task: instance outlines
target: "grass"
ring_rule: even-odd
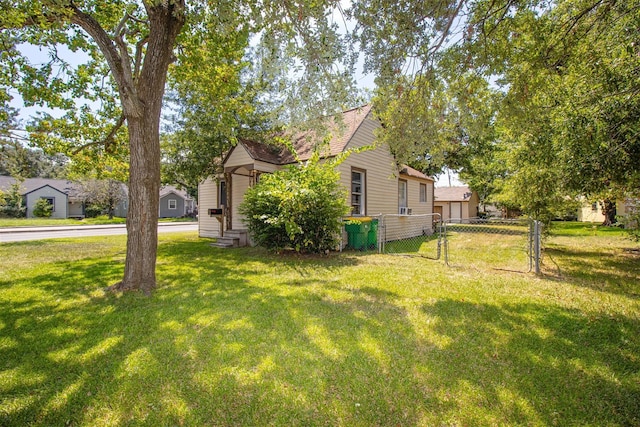
[[[573,234],[558,228],[548,240],[544,277],[487,268],[483,263],[446,267],[442,261],[351,252],[315,258],[268,254],[259,249],[220,250],[189,233],[159,235],[158,289],[151,298],[134,293],[115,295],[102,290],[119,279],[124,268],[124,236],[0,244],[3,265],[0,271],[0,426],[90,425],[94,426],[163,425],[334,425],[357,426],[384,425],[640,425],[640,261],[628,248],[631,243],[616,235]]]
[[[92,225],[115,224],[126,224],[126,218],[115,217],[110,220],[106,215],[93,218],[85,218],[81,220],[75,219],[38,218],[0,218],[0,228],[5,227],[31,227],[65,225]],[[195,219],[189,218],[160,218],[159,222],[191,222]]]

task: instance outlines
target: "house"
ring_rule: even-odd
[[[161,186],[160,193],[159,214],[159,218],[176,218],[188,216],[194,212],[195,204],[193,199],[188,195],[186,191],[177,189],[177,188],[169,185]]]
[[[443,221],[458,221],[476,217],[479,215],[479,199],[477,193],[470,190],[468,186],[453,186],[451,187],[440,187],[434,189],[434,212],[440,215]]]
[[[33,212],[36,202],[40,199],[45,199],[53,206],[51,218],[59,218],[84,217],[84,210],[82,201],[79,197],[79,188],[77,184],[71,181],[65,180],[35,178],[25,179],[21,185],[21,193],[24,199],[24,204],[26,208],[26,218],[34,218]],[[8,192],[15,181],[14,177],[0,176],[0,190],[4,192]]]
[[[431,214],[433,210],[433,192],[434,180],[420,172],[407,166],[398,166],[388,147],[379,144],[373,149],[353,154],[338,166],[342,185],[348,190],[348,201],[351,207],[353,216],[370,216],[382,214]],[[243,218],[238,209],[246,190],[257,182],[261,174],[274,172],[286,165],[296,163],[294,156],[289,150],[243,139],[229,151],[223,161],[223,171],[217,176],[210,177],[199,185],[199,235],[203,237],[218,238],[235,229],[244,229]],[[329,126],[333,135],[326,148],[321,152],[324,158],[334,157],[347,150],[372,145],[375,141],[374,131],[382,125],[373,115],[371,105],[345,111],[339,116],[332,118]],[[309,160],[313,152],[315,142],[310,132],[295,136],[292,142],[301,161]],[[335,120],[340,118],[345,126],[336,126]]]
[[[578,209],[577,220],[583,222],[604,223],[605,219],[602,209],[602,205],[600,201],[592,202],[583,197],[581,206]],[[616,201],[616,216],[623,217],[631,213],[638,202],[637,199],[628,198],[626,199]]]
[[[51,218],[84,218],[85,214],[85,205],[86,191],[79,182],[61,179],[27,178],[21,184],[21,193],[23,197],[26,208],[26,218],[34,218],[33,209],[36,203],[40,199],[46,199],[53,207]],[[14,177],[0,176],[0,190],[8,192],[15,181]],[[126,199],[115,205],[114,216],[126,217],[127,213],[127,201]],[[126,185],[119,183],[126,195]]]

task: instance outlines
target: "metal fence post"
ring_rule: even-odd
[[[449,264],[448,253],[448,243],[447,230],[447,226],[446,222],[441,222],[441,228],[443,237],[444,249],[444,253],[445,263],[448,267]]]
[[[378,222],[377,239],[377,243],[378,253],[380,254],[384,253],[384,248],[382,247],[384,240],[382,236],[382,231],[384,227],[384,217],[382,213],[381,212],[378,216]]]

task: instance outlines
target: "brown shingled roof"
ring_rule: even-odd
[[[467,201],[471,198],[472,193],[468,186],[455,186],[453,187],[436,187],[434,191],[435,201]]]
[[[432,181],[434,181],[434,179],[419,171],[407,165],[402,165],[402,167],[400,171],[400,174],[406,175],[411,177],[424,179]]]
[[[322,153],[326,157],[336,156],[345,150],[349,142],[359,127],[363,122],[371,110],[371,105],[366,105],[342,112],[343,126],[339,126],[335,121],[338,116],[328,118],[327,123],[327,127],[332,133],[332,138],[329,143],[329,149]],[[287,148],[278,146],[246,140],[241,140],[241,142],[247,150],[249,154],[253,159],[279,165],[294,163],[296,160],[294,155]],[[299,159],[302,161],[308,160],[313,154],[315,146],[320,142],[318,137],[314,131],[305,131],[295,134],[292,138],[292,143],[298,154]]]

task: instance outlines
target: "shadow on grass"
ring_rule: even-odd
[[[432,349],[425,380],[436,387],[436,394],[445,397],[440,399],[454,407],[461,400],[472,398],[472,404],[493,409],[489,412],[502,414],[503,419],[472,420],[471,424],[525,424],[552,425],[563,424],[582,425],[593,424],[636,425],[640,420],[640,387],[637,382],[640,371],[640,360],[637,356],[640,340],[636,332],[640,326],[638,319],[604,314],[588,316],[581,312],[546,305],[530,304],[513,304],[502,307],[451,300],[442,300],[423,307],[423,312],[436,321],[435,332],[447,338],[448,345],[441,349]]]
[[[210,250],[192,242],[174,242],[159,246],[159,290],[150,298],[138,294],[112,295],[96,290],[122,273],[120,261],[83,260],[77,270],[61,262],[46,272],[1,285],[4,297],[0,299],[0,425],[268,425],[412,425],[599,424],[635,425],[640,421],[638,377],[640,347],[637,317],[592,315],[548,305],[525,304],[495,305],[443,299],[426,302],[409,301],[394,292],[373,286],[349,287],[337,281],[320,286],[309,286],[340,274],[340,266],[357,267],[358,256],[332,259],[283,259],[256,250],[238,251]]]
[[[640,256],[626,254],[621,251],[611,251],[607,253],[593,251],[583,248],[572,248],[564,246],[558,246],[545,249],[545,258],[549,260],[545,262],[545,275],[550,278],[601,291],[638,298],[640,297]]]

